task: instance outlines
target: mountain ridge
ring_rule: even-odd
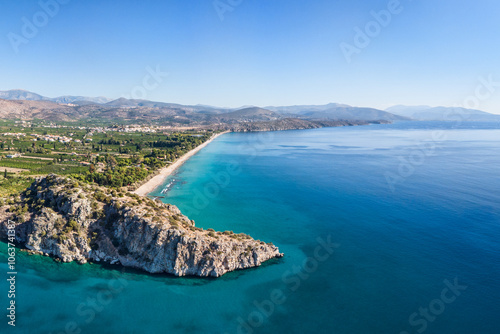
[[[195,105],[184,105],[175,103],[159,102],[141,99],[128,99],[124,97],[112,100],[104,97],[91,98],[82,96],[63,96],[55,98],[49,98],[29,91],[17,89],[8,91],[0,91],[0,117],[6,119],[15,119],[28,120],[39,119],[51,121],[63,121],[68,122],[86,119],[101,119],[111,121],[137,122],[141,123],[154,122],[179,126],[187,125],[208,126],[219,123],[232,124],[250,122],[271,122],[282,121],[277,127],[287,128],[283,121],[293,119],[299,119],[305,121],[358,121],[363,122],[408,120],[406,118],[373,108],[362,108],[349,106],[344,104],[332,103],[324,105],[302,105],[263,108],[255,106],[247,106],[236,108],[223,108],[201,104]],[[317,126],[309,123],[292,122],[301,126]]]
[[[436,107],[424,106],[413,106],[397,105],[385,109],[392,114],[398,115],[416,120],[425,121],[453,121],[460,119],[467,121],[500,121],[500,115],[494,114],[479,110],[460,107],[446,107],[440,106]]]
[[[81,101],[85,101],[95,103],[105,103],[111,101],[111,100],[103,96],[97,97],[72,96],[70,95],[61,96],[53,98],[46,97],[36,93],[22,89],[11,89],[13,90],[0,91],[0,99],[11,100],[19,100],[42,101],[50,101],[58,103],[72,103]]]

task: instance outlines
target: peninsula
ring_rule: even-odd
[[[212,229],[204,230],[195,226],[195,222],[182,215],[177,207],[134,194],[83,183],[72,179],[51,174],[37,179],[32,185],[18,196],[11,198],[0,208],[0,235],[5,239],[7,235],[9,223],[15,222],[15,240],[34,253],[52,256],[64,262],[78,261],[83,264],[88,261],[103,262],[141,269],[151,273],[166,273],[178,276],[189,276],[218,277],[230,271],[258,266],[264,261],[283,256],[273,244],[255,240],[246,234],[236,234],[230,231],[216,232]]]
[[[198,228],[174,206],[150,199],[146,195],[163,183],[168,176],[217,137],[228,132],[273,131],[388,123],[402,118],[380,110],[333,104],[322,106],[310,106],[228,109],[204,106],[186,106],[142,100],[119,99],[114,101],[77,97],[73,100],[53,100],[24,91],[3,92],[4,100],[0,99],[0,191],[0,238],[7,238],[14,228],[16,244],[34,253],[50,256],[62,262],[103,262],[137,268],[153,273],[166,273],[178,276],[192,275],[218,277],[230,271],[258,266],[270,259],[284,256],[277,247],[244,234],[236,234],[231,231],[220,232]]]

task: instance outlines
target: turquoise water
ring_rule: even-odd
[[[232,133],[220,137],[186,163],[167,183],[172,183],[164,200],[178,206],[201,227],[247,233],[258,239],[276,244],[286,254],[283,259],[270,261],[260,268],[230,273],[219,279],[182,278],[145,275],[140,272],[96,265],[58,264],[47,258],[17,253],[17,333],[398,333],[499,333],[500,295],[500,125],[473,123],[457,126],[451,123],[402,122],[397,124],[263,133]],[[1,271],[6,272],[6,244],[0,244],[2,262]],[[0,324],[1,332],[13,332],[3,320]],[[1,291],[7,291],[6,283],[2,282]]]

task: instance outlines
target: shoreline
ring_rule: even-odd
[[[208,140],[202,144],[193,149],[182,156],[173,163],[161,169],[158,174],[132,192],[133,193],[141,196],[145,196],[154,191],[158,187],[176,170],[181,166],[188,160],[218,137],[231,131],[224,131],[226,132],[219,133],[213,136]]]

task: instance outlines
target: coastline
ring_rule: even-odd
[[[181,166],[188,160],[218,137],[231,131],[224,131],[226,132],[219,133],[213,136],[208,140],[202,144],[193,149],[182,156],[173,163],[161,169],[158,174],[132,192],[133,193],[141,196],[145,196],[153,191],[159,186],[176,170]]]

